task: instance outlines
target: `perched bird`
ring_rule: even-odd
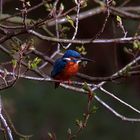
[[[88,59],[81,56],[77,51],[71,50],[67,50],[62,57],[57,59],[54,64],[53,69],[51,73],[51,77],[55,79],[55,80],[59,80],[63,82],[64,81],[69,81],[72,76],[76,75],[79,69],[79,62],[84,61],[94,61],[89,59]],[[55,88],[57,88],[59,86],[60,82],[55,82]]]

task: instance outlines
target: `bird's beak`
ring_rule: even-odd
[[[87,58],[81,57],[80,60],[82,61],[95,62],[95,61]]]

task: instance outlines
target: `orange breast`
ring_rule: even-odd
[[[78,64],[73,62],[69,62],[66,66],[64,70],[64,73],[66,73],[66,75],[70,75],[71,76],[75,75],[78,71],[79,69],[79,65]]]
[[[73,62],[69,62],[66,66],[64,70],[58,75],[54,78],[60,80],[69,80],[71,76],[77,75],[75,74],[77,73],[79,69],[79,65],[78,64]]]

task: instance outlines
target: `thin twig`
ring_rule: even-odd
[[[140,56],[139,56],[136,58],[124,67],[120,70],[118,71],[114,74],[111,76],[115,76],[121,73],[123,73],[123,71],[124,71],[129,67],[130,67],[135,64],[140,60]],[[103,81],[97,85],[97,87],[92,88],[92,92],[93,91],[102,86],[107,82],[105,81]]]
[[[104,44],[111,43],[133,43],[134,40],[140,40],[140,36],[129,37],[123,38],[106,39],[97,39],[93,40],[92,38],[90,39],[77,39],[73,40],[69,39],[63,39],[59,38],[59,39],[57,38],[49,37],[41,34],[33,30],[30,30],[27,32],[43,40],[51,41],[54,42],[67,43],[82,44],[88,44],[92,43],[90,44],[97,43],[95,44],[104,43]],[[3,40],[1,41],[1,40],[0,38],[0,42],[2,42],[3,42]]]
[[[110,92],[106,90],[102,87],[100,87],[100,90],[104,92],[102,93],[105,93],[110,96],[114,98],[116,100],[128,107],[136,112],[140,114],[140,110],[137,109],[132,106],[119,98]]]
[[[94,98],[98,101],[106,108],[108,109],[106,110],[109,110],[111,112],[117,117],[123,120],[123,121],[136,122],[140,122],[140,119],[136,118],[129,118],[124,116],[120,114],[111,107],[97,96],[95,94]]]
[[[8,125],[6,120],[2,114],[2,104],[1,95],[0,98],[0,119],[6,131],[9,138],[9,140],[13,140],[13,138],[10,127]]]
[[[76,12],[77,10],[75,21],[75,25],[74,29],[75,29],[73,36],[71,40],[74,40],[77,34],[78,30],[79,20],[80,6],[80,0],[78,0],[76,4],[77,4],[77,8]],[[73,43],[69,43],[68,45],[63,48],[68,49],[71,45]]]

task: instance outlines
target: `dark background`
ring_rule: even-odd
[[[1,92],[4,105],[5,109],[9,114],[14,125],[17,130],[23,134],[33,134],[32,140],[44,140],[48,139],[47,133],[53,131],[56,135],[58,140],[67,139],[67,129],[70,128],[74,131],[76,127],[75,122],[76,119],[81,119],[82,115],[86,108],[87,104],[87,97],[83,95],[60,88],[54,90],[54,86],[52,83],[33,81],[31,81],[20,79],[15,86],[11,88]],[[101,105],[98,102],[94,101],[94,103],[98,108],[97,112],[90,117],[87,128],[78,136],[77,140],[93,140],[91,139],[100,140],[140,140],[140,123],[132,123],[123,121],[117,118],[111,113]],[[96,64],[88,64],[86,68],[79,70],[82,72],[92,76],[108,76],[114,73],[118,70],[124,66],[134,58],[123,51],[123,47],[133,47],[129,44],[91,44],[85,46],[87,51],[86,57],[96,60]],[[136,76],[137,77],[129,78],[124,80],[106,84],[105,87],[110,91],[122,99],[140,109],[140,92],[139,79],[140,77]],[[101,28],[104,22],[105,14],[101,14],[80,21],[79,29],[77,38],[90,38],[94,36]],[[100,38],[109,38],[122,37],[123,35],[122,31],[117,26],[114,15],[109,17],[107,25],[105,29]],[[125,107],[121,105],[113,99],[102,93],[96,90],[96,94],[107,102],[110,106],[116,109],[125,116],[132,117],[140,117],[135,113]],[[125,28],[128,32],[128,36],[134,36],[140,22],[135,20],[124,19],[123,24]],[[4,13],[12,14],[16,12],[15,8],[21,6],[20,2],[15,0],[4,0]],[[27,16],[30,18],[36,19],[46,17],[45,8],[43,8],[33,12]],[[140,6],[140,0],[134,0],[127,4],[130,6]],[[40,48],[46,47],[46,42],[39,42],[37,47]],[[91,0],[87,9],[97,6]],[[67,8],[71,5],[71,1],[63,1]],[[48,48],[46,51],[46,55],[50,55],[53,49]],[[37,4],[40,1],[36,0],[32,0],[31,5]],[[117,5],[123,1],[119,0],[121,1],[117,1]],[[73,45],[72,47],[74,50],[76,46]],[[67,36],[71,37],[71,33]],[[14,136],[18,139],[20,138]]]

